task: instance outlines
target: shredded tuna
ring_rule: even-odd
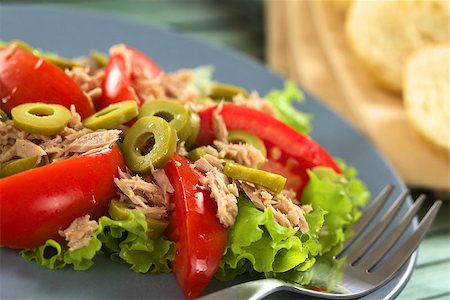
[[[239,195],[237,187],[234,183],[230,183],[227,176],[226,176],[216,168],[213,167],[206,173],[204,178],[202,178],[201,183],[211,191],[211,197],[214,198],[217,204],[217,216],[221,223],[226,227],[231,227],[234,223],[238,212],[237,201],[236,197]]]
[[[98,226],[97,221],[91,220],[89,215],[85,215],[74,220],[67,229],[58,231],[59,233],[68,243],[69,250],[72,251],[76,250],[88,245],[91,239],[92,239],[93,233],[97,230]]]
[[[271,209],[273,212],[275,220],[281,225],[287,227],[293,227],[296,231],[299,230],[304,233],[309,231],[309,227],[304,215],[306,212],[301,207],[294,203],[295,201],[295,192],[288,190],[284,190],[275,196],[262,187],[253,185],[251,183],[239,181],[239,186],[254,204],[260,210]],[[312,210],[312,206],[304,206],[308,213]]]
[[[165,198],[166,198],[165,201],[167,204],[169,200],[167,194],[170,194],[174,192],[174,189],[169,180],[164,170],[162,169],[157,169],[152,171],[153,178],[158,186],[162,189],[163,194]]]
[[[215,136],[218,141],[226,142],[227,141],[228,133],[224,120],[220,113],[223,107],[223,103],[220,103],[217,107],[213,112],[212,117],[212,125]]]
[[[106,130],[94,132],[90,129],[83,127],[80,116],[75,110],[73,104],[71,107],[71,118],[69,121],[68,126],[64,128],[62,132],[56,135],[50,135],[30,134],[15,127],[13,121],[9,120],[6,122],[0,122],[0,163],[2,164],[17,157],[22,157],[39,156],[45,163],[49,163],[91,151],[95,151],[110,146],[118,140],[120,132],[119,130]]]
[[[239,143],[240,144],[232,144],[219,141],[214,141],[214,145],[219,151],[219,158],[224,158],[231,159],[238,163],[249,167],[256,168],[260,165],[265,162],[266,159],[262,153],[252,145]]]
[[[110,147],[113,144],[119,139],[120,130],[100,130],[90,133],[86,134],[78,138],[71,143],[65,148],[65,152],[80,153],[85,153],[91,151]]]
[[[17,156],[22,158],[31,157],[36,157],[34,156],[40,157],[45,156],[47,153],[39,146],[35,144],[28,140],[21,139],[17,139],[19,140],[16,140],[16,154]]]
[[[182,156],[186,156],[188,155],[188,151],[187,151],[185,146],[185,142],[184,141],[182,142],[177,145],[176,152]]]
[[[75,105],[72,104],[70,107],[71,117],[68,124],[68,127],[78,131],[82,129],[84,127],[81,121],[81,116],[76,112]]]
[[[70,69],[66,69],[65,73],[74,80],[77,84],[90,98],[94,100],[101,96],[102,91],[101,84],[104,78],[105,74],[104,69],[92,70],[89,66],[85,67],[81,67],[77,66]]]
[[[138,175],[133,176],[120,170],[119,171],[119,178],[115,178],[114,180],[121,192],[120,196],[120,201],[124,202],[131,207],[139,209],[145,214],[147,218],[160,219],[167,217],[168,200],[165,194],[164,188],[168,193],[173,192],[173,188],[165,175],[160,172],[157,176],[159,181],[168,181],[161,184],[165,187],[163,188],[154,183],[146,181]]]
[[[263,112],[272,116],[277,116],[277,112],[273,105],[270,102],[263,99],[256,92],[252,92],[248,98],[247,98],[240,94],[233,97],[233,103],[240,106],[244,106],[249,108]]]
[[[208,153],[204,155],[201,158],[194,162],[194,166],[199,170],[205,173],[209,171],[214,168],[218,168],[216,169],[221,170],[223,169],[222,160],[211,154]]]

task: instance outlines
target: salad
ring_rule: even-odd
[[[329,287],[334,278],[315,275],[323,264],[339,250],[346,237],[345,230],[360,217],[360,209],[368,202],[370,195],[363,182],[357,178],[356,170],[331,154],[309,137],[311,116],[295,109],[292,103],[304,101],[302,94],[294,82],[287,81],[284,88],[263,96],[236,86],[212,81],[212,68],[183,69],[169,74],[143,52],[123,44],[112,46],[108,55],[93,50],[88,56],[68,60],[55,54],[35,49],[20,40],[0,44],[0,245],[16,249],[23,258],[50,269],[72,268],[76,270],[89,270],[97,255],[106,255],[113,261],[128,264],[133,271],[144,273],[173,272],[187,300],[199,297],[211,280],[230,280],[245,274],[256,277],[275,277],[307,286]]]

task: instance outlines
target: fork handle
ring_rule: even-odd
[[[235,299],[237,300],[242,299],[255,300],[260,299],[277,291],[282,289],[285,284],[281,281],[276,279],[261,279],[263,280],[258,280],[247,282],[228,288],[209,294],[201,298],[203,300],[212,300]]]

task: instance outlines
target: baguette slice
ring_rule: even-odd
[[[450,154],[450,44],[446,45],[422,48],[416,52],[408,59],[405,67],[404,82],[404,104],[406,109],[408,120],[421,136],[439,148],[444,149]]]
[[[403,0],[377,1],[355,0],[347,15],[346,22],[346,33],[351,47],[357,56],[373,76],[378,81],[385,87],[398,92],[402,90],[402,78],[404,64],[408,56],[418,49],[425,46],[450,42],[450,0],[415,0],[409,1]]]

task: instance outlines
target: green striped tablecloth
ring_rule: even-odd
[[[201,38],[209,42],[235,49],[260,60],[264,62],[264,4],[262,0],[89,0],[73,1],[55,0],[49,1],[37,0],[21,1],[1,0],[5,2],[61,5],[73,8],[88,9],[111,13],[135,20],[167,26],[177,31]],[[417,266],[408,285],[400,295],[399,299],[409,300],[418,299],[450,299],[450,247],[449,224],[449,206],[448,195],[443,196],[447,198],[433,227],[419,248]]]

